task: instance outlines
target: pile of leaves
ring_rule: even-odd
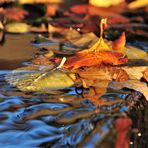
[[[147,52],[126,44],[126,35],[129,40],[133,40],[138,37],[142,37],[147,38],[147,25],[148,15],[147,6],[143,9],[138,9],[133,12],[131,9],[138,7],[138,4],[132,3],[130,5],[124,4],[119,6],[114,6],[107,8],[97,7],[86,4],[76,5],[71,7],[67,10],[59,9],[53,5],[47,4],[49,1],[38,0],[39,4],[34,5],[34,1],[24,0],[25,1],[19,0],[20,4],[12,3],[11,7],[4,2],[0,2],[1,7],[0,10],[0,36],[1,42],[3,42],[5,33],[27,33],[31,32],[46,33],[46,37],[42,35],[38,35],[32,45],[47,45],[45,48],[41,48],[44,53],[36,53],[34,58],[28,64],[9,73],[5,78],[7,82],[22,91],[55,94],[63,93],[69,89],[74,88],[77,94],[82,96],[92,102],[97,106],[110,105],[118,102],[120,100],[114,100],[106,101],[101,99],[108,89],[116,90],[120,90],[124,88],[127,88],[141,93],[148,102],[148,65],[146,64],[148,59]],[[129,140],[128,142],[127,134],[131,127],[132,123],[131,119],[127,118],[119,118],[115,121],[115,125],[117,132],[117,140],[116,147],[120,147],[122,143],[123,147],[128,147]],[[133,61],[139,61],[142,59],[146,63],[134,66]],[[52,49],[47,44],[52,43],[59,46]],[[58,34],[61,38],[57,41],[54,37],[54,33]],[[101,19],[103,17],[108,17],[109,27],[107,24],[107,19]],[[103,35],[107,36],[108,40],[103,38]],[[77,92],[80,87],[81,92]],[[119,31],[115,32],[115,28]],[[99,19],[100,21],[100,29],[99,26]],[[109,40],[110,39],[114,39],[114,41]]]
[[[148,88],[146,83],[148,79],[148,66],[134,66],[130,67],[126,65],[130,57],[125,47],[126,39],[124,31],[119,38],[113,42],[105,41],[103,38],[103,31],[107,26],[107,19],[102,19],[100,23],[100,37],[94,45],[87,49],[81,50],[74,53],[74,55],[67,57],[62,57],[64,58],[57,57],[53,50],[47,50],[46,54],[38,55],[31,62],[34,66],[29,66],[20,68],[14,71],[6,76],[6,80],[11,84],[17,87],[23,91],[32,91],[47,92],[49,93],[54,90],[59,90],[73,86],[78,86],[82,85],[83,89],[89,89],[89,92],[82,94],[85,96],[96,104],[98,105],[100,104],[99,99],[105,93],[108,88],[116,89],[127,88],[133,89],[142,93],[148,101]],[[143,57],[147,57],[147,53],[144,51]],[[141,81],[142,77],[146,81],[144,82]]]

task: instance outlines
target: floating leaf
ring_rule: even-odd
[[[107,20],[106,19],[102,19],[100,25],[100,37],[98,41],[93,46],[88,49],[86,49],[82,51],[76,53],[76,55],[68,59],[64,66],[66,67],[64,68],[71,68],[75,69],[81,67],[86,66],[90,67],[89,66],[99,65],[103,63],[107,63],[113,65],[117,65],[125,63],[128,61],[127,57],[121,53],[112,51],[112,49],[104,42],[103,37],[102,38],[104,26],[108,25],[107,24]]]
[[[76,56],[74,56],[68,59],[64,65],[65,68],[71,68],[76,69],[84,66],[91,67],[89,66],[101,65],[103,63],[114,65],[117,65],[125,63],[128,61],[127,57],[125,56],[121,53],[117,53],[110,51],[102,51],[98,52],[92,52],[88,54],[82,54],[84,55],[76,54]]]
[[[43,91],[47,92],[53,90],[63,89],[71,86],[74,84],[75,76],[76,75],[72,73],[62,72],[64,71],[55,70],[47,72],[42,72],[38,70],[14,70],[14,71],[6,76],[6,80],[12,85],[17,87],[18,88],[23,91],[37,91],[41,92]]]
[[[14,22],[14,23],[7,24],[6,27],[6,31],[12,33],[26,33],[30,31],[30,26],[25,23],[18,22]]]
[[[124,52],[128,57],[130,59],[141,59],[147,56],[148,56],[147,52],[144,51],[135,47],[131,46],[126,46]]]

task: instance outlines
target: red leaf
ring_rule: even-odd
[[[24,18],[28,13],[28,12],[20,8],[14,7],[12,8],[2,9],[1,7],[0,12],[0,14],[4,14],[7,18],[8,19],[12,20],[19,21],[23,20]]]

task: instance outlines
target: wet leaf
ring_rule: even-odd
[[[20,69],[22,70],[15,70],[11,72],[13,73],[8,74],[6,77],[7,82],[23,91],[34,91],[45,92],[49,92],[52,90],[57,90],[66,88],[71,86],[74,84],[75,76],[73,73],[68,73],[57,70],[55,70],[47,72],[42,72],[38,70],[24,70]]]
[[[119,51],[123,52],[124,50],[124,49],[126,42],[125,32],[123,32],[119,38],[113,42],[112,49],[116,51],[118,51],[121,52]]]
[[[14,23],[7,24],[6,27],[6,31],[12,33],[26,33],[30,31],[30,26],[25,23],[18,22],[14,22]]]
[[[20,21],[24,19],[27,14],[28,16],[28,12],[22,9],[17,7],[12,7],[14,8],[8,8],[6,9],[0,8],[0,14],[4,14],[5,15],[7,19],[16,21]]]
[[[112,65],[117,65],[126,63],[128,61],[127,57],[120,53],[116,53],[111,51],[102,51],[98,52],[90,52],[89,54],[85,54],[81,55],[77,54],[74,56],[68,59],[64,65],[65,68],[69,68],[76,69],[78,68],[87,66],[88,67],[98,65],[100,65],[104,63]]]
[[[135,79],[140,80],[143,76],[144,78],[144,72],[145,74],[145,79],[146,77],[146,73],[148,72],[146,72],[148,68],[147,66],[129,66],[131,67],[127,66],[123,66],[122,69],[126,71],[129,76],[130,79]]]
[[[107,24],[107,20],[106,19],[102,19],[100,25],[100,37],[98,41],[91,47],[82,51],[76,53],[76,55],[68,59],[64,66],[67,68],[71,68],[75,69],[81,67],[86,66],[90,67],[89,66],[99,65],[103,63],[107,63],[113,65],[117,65],[125,63],[129,60],[127,58],[124,54],[116,52],[113,52],[111,48],[104,42],[103,37],[102,38],[104,26],[108,25]]]
[[[144,51],[138,48],[131,46],[129,46],[127,45],[124,50],[124,52],[128,57],[130,59],[141,59],[147,56],[148,56],[147,52]]]
[[[148,82],[148,68],[146,68],[143,75],[144,79]]]

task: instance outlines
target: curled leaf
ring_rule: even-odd
[[[124,49],[126,41],[125,32],[123,32],[119,38],[113,42],[112,49],[116,51],[122,52]]]

